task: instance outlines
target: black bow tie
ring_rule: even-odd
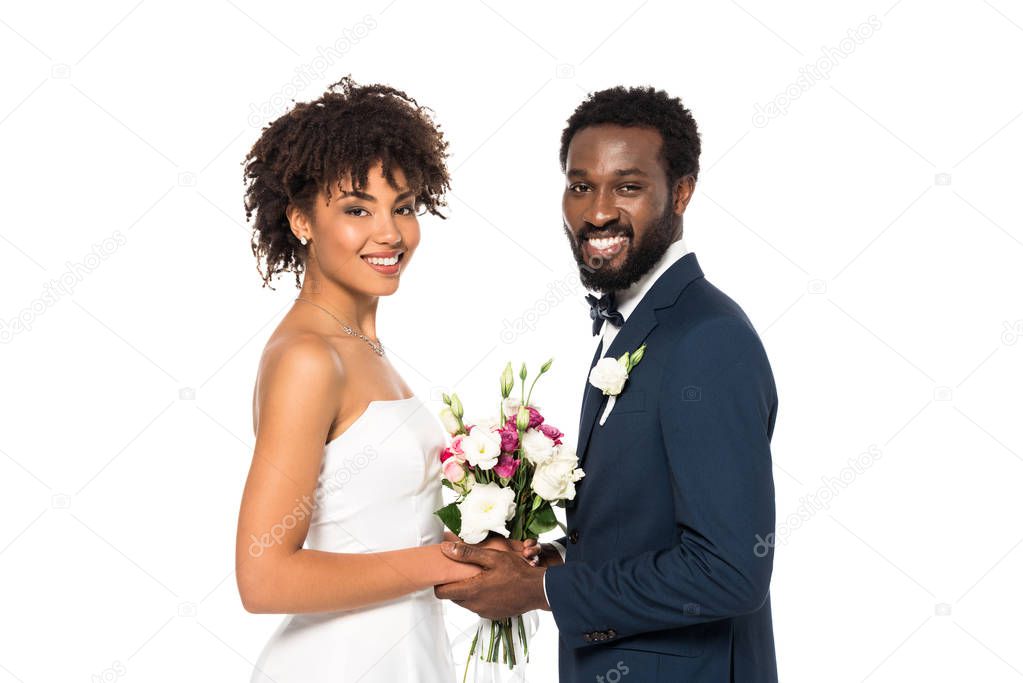
[[[624,318],[620,312],[615,308],[615,297],[613,291],[598,298],[587,293],[586,298],[590,306],[590,317],[593,322],[592,333],[595,337],[600,331],[604,319],[618,327],[622,327],[624,323]]]

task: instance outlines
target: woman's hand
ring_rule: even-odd
[[[534,539],[528,539],[522,541],[507,539],[497,534],[493,534],[485,540],[475,545],[480,547],[519,554],[526,561],[534,566],[539,566],[541,560],[542,546]],[[445,540],[458,541],[458,537],[449,531],[445,531]]]
[[[560,553],[552,544],[542,544],[534,539],[528,539],[522,543],[521,552],[523,558],[533,566],[540,566],[549,567],[564,564]]]
[[[469,563],[460,563],[446,558],[449,564],[448,569],[450,573],[441,583],[455,582],[470,578],[482,572],[482,567]],[[523,542],[509,540],[497,534],[491,534],[488,538],[478,544],[469,544],[478,547],[507,552],[522,553]],[[448,542],[465,543],[459,537],[447,529],[443,533],[443,541]]]
[[[521,554],[527,562],[533,566],[540,566],[542,562],[543,550],[543,546],[535,539],[528,539],[522,543]]]

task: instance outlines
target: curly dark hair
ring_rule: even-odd
[[[251,246],[265,287],[278,272],[294,271],[297,287],[301,286],[300,275],[305,269],[307,250],[292,233],[285,210],[293,202],[306,216],[312,216],[318,192],[323,191],[329,204],[332,188],[349,174],[356,191],[365,189],[369,168],[380,161],[386,179],[395,189],[394,168],[401,169],[416,197],[417,208],[444,218],[438,207],[447,206],[443,196],[450,184],[445,162],[448,144],[429,110],[402,91],[380,84],[358,85],[348,76],[333,84],[316,100],[299,104],[262,129],[262,134],[244,160],[246,222],[256,213]],[[266,271],[259,267],[265,261]]]
[[[576,109],[568,120],[561,137],[560,160],[562,171],[566,171],[568,149],[572,139],[579,130],[591,126],[605,124],[648,127],[658,130],[662,138],[661,159],[666,171],[670,188],[685,175],[691,175],[695,181],[698,175],[701,144],[695,120],[679,98],[673,98],[663,90],[656,90],[652,87],[616,87],[592,93]]]

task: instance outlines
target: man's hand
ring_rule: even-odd
[[[520,555],[534,566],[539,566],[542,551],[536,539],[528,539],[524,541],[512,540],[492,532],[485,540],[473,545],[479,547],[515,553]],[[445,540],[457,543],[463,542],[458,536],[449,531],[445,530],[443,535]]]
[[[497,619],[519,615],[534,609],[550,609],[543,592],[543,578],[546,568],[531,566],[522,555],[465,544],[466,543],[441,543],[442,552],[449,558],[459,562],[476,564],[484,569],[481,573],[463,581],[435,586],[435,596],[440,599],[449,599],[484,618]]]

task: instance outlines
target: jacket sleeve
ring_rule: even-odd
[[[680,532],[677,546],[597,563],[573,562],[547,569],[546,584],[553,615],[566,644],[575,648],[594,644],[588,634],[602,630],[601,644],[641,633],[677,628],[754,612],[767,598],[773,562],[774,492],[770,446],[777,409],[776,389],[766,354],[754,329],[743,319],[733,317],[708,320],[682,335],[664,362],[658,405],[660,428],[673,486],[675,520]],[[659,350],[647,348],[647,361]]]

